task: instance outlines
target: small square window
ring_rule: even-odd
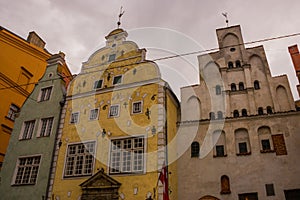
[[[50,99],[51,94],[52,90],[52,86],[50,87],[42,88],[40,94],[39,102],[40,101],[46,101]]]
[[[118,117],[119,115],[119,105],[111,105],[110,108],[109,113],[109,117]]]
[[[70,123],[73,124],[78,123],[79,117],[79,112],[75,112],[77,113],[72,113],[71,116]]]
[[[122,81],[122,75],[118,75],[120,76],[115,76],[113,79],[113,85],[120,84]]]
[[[216,145],[216,156],[219,157],[224,157],[225,156],[224,147],[223,145]]]
[[[91,120],[95,120],[99,118],[98,117],[99,109],[97,108],[95,109],[94,109],[90,111],[90,115],[89,119]]]
[[[271,150],[270,141],[267,139],[263,139],[265,140],[261,140],[262,148],[262,150]]]
[[[238,144],[239,148],[239,153],[241,154],[249,152],[247,150],[247,143],[246,142],[242,142]]]
[[[97,89],[102,87],[103,80],[98,80],[94,82],[94,89]]]
[[[116,54],[112,54],[110,55],[109,56],[109,60],[108,61],[110,62],[115,60]]]
[[[132,107],[132,113],[134,114],[143,112],[142,111],[142,102],[140,101],[138,102],[133,102]]]

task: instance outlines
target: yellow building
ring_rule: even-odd
[[[54,165],[56,169],[53,183],[50,187],[50,194],[53,199],[149,199],[162,199],[163,193],[163,185],[158,179],[163,166],[167,165],[169,176],[169,191],[170,199],[177,199],[177,170],[176,162],[172,162],[176,156],[176,124],[179,114],[179,102],[167,83],[162,80],[158,66],[154,62],[146,60],[146,50],[138,48],[137,44],[131,41],[126,41],[127,32],[122,29],[116,29],[106,36],[106,46],[94,52],[82,66],[81,72],[70,84],[66,101],[62,115],[62,124],[59,131],[60,145],[54,158]]]
[[[0,95],[1,99],[0,110],[0,167],[1,168],[9,141],[10,135],[12,132],[15,118],[21,107],[26,99],[32,91],[37,81],[41,78],[45,71],[47,63],[46,61],[51,55],[48,51],[44,49],[45,43],[35,32],[30,32],[26,40],[20,37],[8,30],[0,26]]]

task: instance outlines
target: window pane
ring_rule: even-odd
[[[239,146],[239,153],[247,153],[248,152],[247,149],[247,143],[246,142],[243,142],[238,144]]]

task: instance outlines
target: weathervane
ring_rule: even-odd
[[[228,13],[226,12],[221,14],[225,17],[226,21],[225,21],[227,25],[228,28],[228,21],[229,23],[228,18]]]
[[[123,11],[123,7],[121,5],[120,12],[120,13],[118,17],[119,17],[119,19],[117,23],[118,27],[119,28],[121,24],[121,18],[123,15],[125,11]]]

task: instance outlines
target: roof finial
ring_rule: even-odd
[[[228,13],[226,12],[221,14],[225,17],[226,21],[225,21],[227,25],[228,28],[229,19],[228,21]]]
[[[119,16],[118,15],[119,19],[117,23],[118,27],[119,28],[121,24],[121,20],[120,22],[122,15],[126,12],[122,10],[124,9],[123,8],[121,5]]]

